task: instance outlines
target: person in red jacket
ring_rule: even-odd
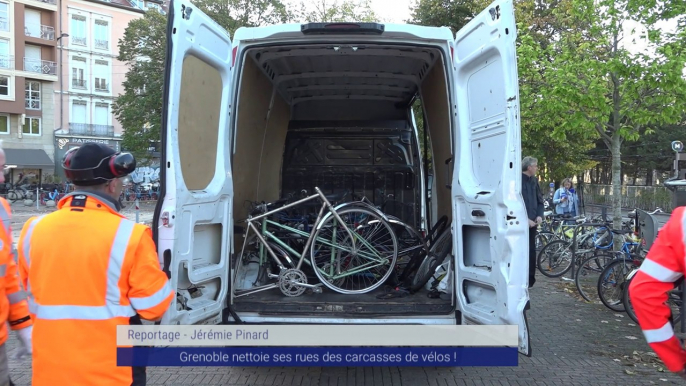
[[[671,309],[666,303],[670,291],[674,289],[676,281],[680,279],[686,271],[686,207],[678,207],[673,212],[668,222],[660,231],[658,236],[649,251],[639,270],[630,282],[629,293],[630,299],[646,341],[664,363],[668,369],[686,379],[686,351],[675,335],[671,320]]]

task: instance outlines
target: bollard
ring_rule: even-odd
[[[36,191],[36,208],[39,209],[40,209],[39,205],[40,205],[39,185],[38,186],[37,184]]]
[[[136,223],[140,223],[139,220],[139,199],[136,199],[135,204],[135,209]]]

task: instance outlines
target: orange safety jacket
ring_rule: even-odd
[[[32,325],[27,302],[27,296],[20,286],[20,282],[17,269],[12,238],[11,219],[11,209],[9,204],[4,198],[0,198],[0,217],[2,221],[2,229],[0,233],[0,336],[0,345],[5,343],[8,338],[7,323],[12,330],[18,330]]]
[[[58,202],[58,211],[29,219],[22,230],[18,246],[20,273],[28,293],[31,312],[35,316],[33,331],[33,386],[54,385],[86,386],[131,385],[139,373],[130,367],[117,367],[117,325],[131,325],[131,318],[138,314],[142,319],[152,320],[159,319],[169,307],[174,294],[166,274],[161,269],[150,228],[127,219],[117,212],[112,201],[93,193],[74,192]]]
[[[686,271],[686,207],[680,207],[675,209],[666,225],[660,230],[659,234],[637,272],[631,281],[629,292],[630,299],[641,328],[647,342],[671,372],[683,370],[686,364],[686,352],[674,334],[674,329],[669,320],[671,309],[666,303],[668,296],[668,292],[674,289],[674,282],[680,278]]]

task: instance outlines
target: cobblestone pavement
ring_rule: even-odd
[[[155,385],[352,385],[370,386],[423,385],[614,385],[686,384],[680,378],[666,371],[659,361],[653,356],[639,329],[626,314],[611,311],[600,304],[589,304],[579,298],[573,283],[547,278],[538,273],[536,285],[530,292],[532,306],[528,313],[529,330],[532,337],[532,358],[520,356],[518,367],[466,367],[446,368],[436,367],[414,368],[341,368],[329,367],[294,368],[282,367],[263,368],[255,367],[157,367],[148,369],[148,385]],[[31,385],[31,366],[29,361],[19,361],[12,359],[9,364],[13,381],[17,386]],[[14,207],[14,227],[17,237],[24,221],[36,213],[35,209]],[[154,204],[141,204],[140,222],[149,222]],[[18,343],[12,332],[7,344],[9,356],[13,355]],[[123,212],[130,218],[136,218],[130,206]]]

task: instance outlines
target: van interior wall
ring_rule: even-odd
[[[281,172],[283,153],[290,115],[290,108],[278,93],[273,92],[274,88],[271,82],[259,69],[251,58],[246,57],[241,76],[237,114],[235,151],[232,168],[234,185],[234,219],[239,222],[248,216],[250,207],[246,201],[272,201],[280,198]],[[235,237],[237,248],[241,243],[242,237]]]
[[[422,104],[425,110],[424,124],[428,131],[428,135],[432,151],[434,176],[436,183],[436,189],[432,197],[436,207],[437,216],[431,220],[434,223],[445,214],[451,220],[451,191],[446,188],[446,184],[450,184],[448,170],[449,165],[444,164],[446,160],[452,156],[451,148],[450,100],[448,93],[443,57],[439,56],[437,61],[421,85]]]

